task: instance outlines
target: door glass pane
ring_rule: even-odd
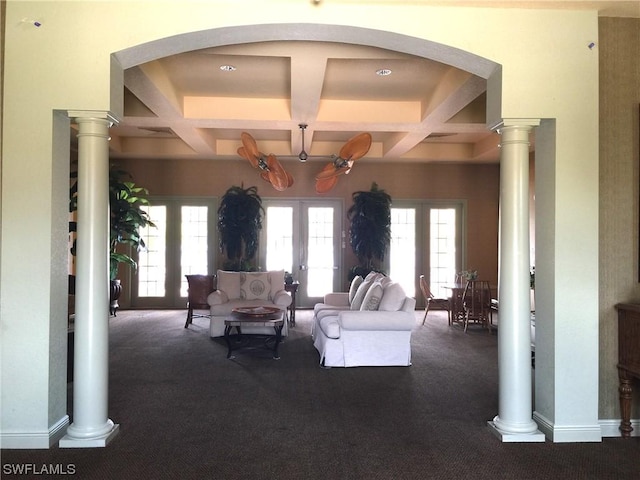
[[[408,296],[415,296],[415,284],[416,274],[415,270],[416,254],[416,210],[413,208],[391,208],[391,241],[389,257],[390,264],[389,273],[390,278],[401,285]]]
[[[266,212],[267,240],[266,261],[266,266],[267,270],[282,270],[293,272],[293,207],[267,207]]]
[[[167,210],[166,206],[150,206],[142,208],[149,213],[150,220],[158,227],[156,228],[147,227],[140,232],[146,244],[146,250],[139,252],[138,257],[138,297],[161,297],[165,295],[166,255],[166,250]]]
[[[430,208],[430,286],[433,294],[437,297],[442,298],[447,297],[450,293],[443,287],[454,282],[456,270],[456,210],[453,208],[446,208],[442,209],[434,208]]]
[[[186,297],[188,286],[185,275],[196,274],[208,274],[208,264],[207,260],[208,256],[208,207],[204,206],[181,206],[181,273],[180,277],[181,281],[180,293],[181,297]]]
[[[333,290],[334,262],[334,209],[330,207],[308,207],[307,265],[307,282],[306,289],[308,297],[320,297]]]

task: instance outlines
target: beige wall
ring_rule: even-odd
[[[0,310],[2,354],[2,376],[2,430],[19,433],[20,439],[47,438],[55,425],[64,425],[66,406],[66,373],[60,361],[66,336],[66,309],[68,158],[59,148],[65,129],[61,118],[69,111],[95,110],[120,114],[122,69],[174,49],[211,46],[217,42],[261,40],[272,34],[304,39],[347,40],[425,55],[476,72],[489,80],[489,112],[491,120],[552,119],[545,138],[537,142],[536,171],[537,186],[546,186],[536,191],[537,227],[548,234],[536,237],[536,265],[540,283],[536,307],[540,314],[540,360],[536,368],[536,409],[547,432],[563,441],[599,439],[598,412],[598,304],[599,300],[598,249],[598,52],[586,46],[598,36],[598,20],[596,11],[538,10],[483,8],[433,7],[407,2],[383,3],[325,2],[320,6],[292,0],[248,1],[239,17],[236,1],[185,2],[125,2],[105,1],[7,2],[6,21],[2,155],[2,233],[0,249]],[[44,18],[42,28],[31,28],[22,18]]]
[[[497,283],[497,246],[499,179],[499,164],[488,165],[396,164],[392,166],[377,162],[367,164],[366,157],[358,161],[350,174],[341,177],[336,187],[324,196],[344,200],[345,210],[352,204],[351,198],[352,192],[370,189],[372,182],[376,183],[396,200],[409,199],[420,199],[436,200],[443,199],[464,200],[467,207],[465,229],[468,234],[466,267],[472,267],[493,284]],[[247,162],[239,158],[234,161],[218,162],[198,160],[152,161],[130,160],[116,162],[131,173],[137,183],[149,189],[151,195],[195,196],[221,197],[231,185],[257,186],[259,195],[265,198],[284,198],[319,197],[315,192],[314,174],[322,168],[323,163],[311,162],[283,161],[284,166],[294,177],[294,185],[283,192],[278,192],[260,178],[257,171]],[[345,257],[345,271],[357,262],[348,248]]]
[[[620,302],[640,302],[640,286],[638,282],[639,232],[639,149],[640,63],[637,56],[640,51],[640,19],[626,19],[600,18],[599,48],[600,52],[600,276],[600,399],[599,410],[601,418],[619,418],[617,368],[617,316],[614,305]],[[636,396],[632,418],[637,418],[640,413],[640,398]]]

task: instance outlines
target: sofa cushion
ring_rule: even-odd
[[[239,272],[240,282],[240,298],[247,300],[264,300],[266,301],[270,299],[271,287],[268,273],[264,272]]]
[[[382,274],[375,272],[370,272],[364,280],[362,281],[357,290],[353,300],[350,305],[350,310],[360,310],[361,307],[367,292],[376,279],[383,276]]]
[[[340,327],[338,321],[338,317],[334,315],[330,315],[320,319],[318,319],[318,324],[325,336],[329,338],[336,339],[340,338]]]
[[[363,281],[363,277],[362,277],[358,275],[354,277],[351,283],[349,291],[349,304],[351,304],[352,303],[358,288]]]
[[[240,298],[240,276],[238,272],[218,270],[217,273],[217,289],[222,291],[226,294],[229,299],[235,299]]]
[[[382,298],[378,309],[382,311],[398,311],[402,308],[406,295],[406,294],[402,287],[399,283],[392,282],[384,288]]]
[[[270,290],[269,299],[273,300],[275,294],[280,291],[284,289],[284,270],[274,270],[272,271],[268,271],[268,278],[270,286]]]
[[[379,280],[374,282],[368,290],[363,300],[360,310],[374,311],[378,309],[381,299],[383,295],[383,289],[382,282]]]

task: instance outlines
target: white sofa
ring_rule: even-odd
[[[416,321],[414,313],[416,302],[415,298],[407,297],[401,286],[380,274],[369,274],[365,280],[358,276],[352,283],[349,293],[335,292],[325,295],[324,302],[314,307],[314,320],[312,326],[312,337],[314,345],[320,356],[320,364],[325,367],[384,366],[411,366],[411,333]]]
[[[234,308],[242,307],[263,306],[277,307],[284,312],[291,303],[291,296],[284,288],[284,270],[261,272],[237,272],[218,270],[216,277],[216,290],[207,296],[207,301],[210,307],[210,337],[223,337],[225,328],[224,321],[229,318]],[[274,328],[268,327],[246,327],[241,330],[248,334],[275,334]],[[286,336],[288,332],[288,326],[285,320],[281,336]]]

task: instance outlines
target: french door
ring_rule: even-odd
[[[147,207],[151,220],[156,224],[157,228],[146,228],[141,234],[147,246],[146,250],[137,254],[138,269],[133,277],[131,293],[131,303],[133,307],[152,308],[185,308],[187,293],[186,274],[213,274],[216,219],[216,202],[210,198],[150,198],[151,206]]]
[[[339,289],[342,276],[342,246],[343,236],[342,225],[343,205],[340,200],[274,200],[263,200],[266,215],[261,235],[260,250],[261,267],[266,270],[283,269],[292,273],[294,277],[300,284],[296,297],[298,307],[308,308],[321,301],[325,294]]]
[[[385,267],[392,279],[400,283],[409,296],[415,296],[422,305],[417,283],[420,275],[424,274],[434,295],[443,297],[450,294],[445,287],[453,283],[456,273],[464,263],[463,238],[463,204],[459,202],[422,202],[396,201],[391,210],[391,244]]]

